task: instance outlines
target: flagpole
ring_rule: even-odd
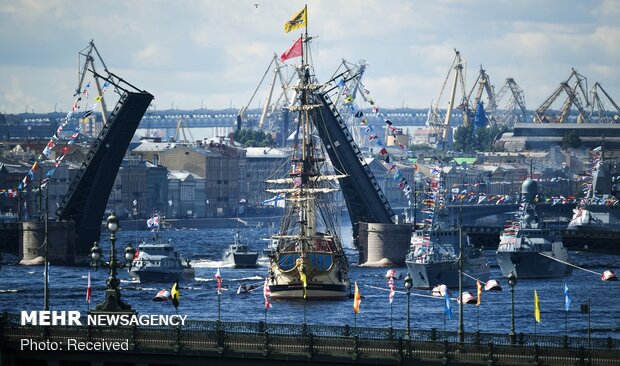
[[[447,316],[446,311],[444,311],[444,336],[446,336],[445,333],[447,329],[446,330],[447,324],[447,318],[446,320]]]
[[[481,331],[479,329],[479,304],[477,307],[477,332]]]
[[[568,312],[566,309],[565,314],[565,336],[569,335],[568,334],[567,329],[567,324]]]
[[[45,202],[46,204],[45,208],[44,245],[44,254],[45,258],[44,267],[44,310],[49,310],[49,301],[50,297],[49,284],[49,253],[48,230],[48,223],[49,219],[48,214],[48,192],[46,187],[46,198]],[[38,189],[41,190],[41,183]],[[39,205],[39,211],[41,208]]]
[[[221,317],[220,319],[221,311],[221,292],[219,288],[218,290],[218,322],[219,324]]]
[[[302,59],[302,66],[306,66],[304,61],[305,57],[308,52],[308,43],[307,45],[308,37],[308,18],[307,5],[306,3],[304,7],[305,21],[305,35],[304,33],[303,38]],[[310,62],[309,61],[306,57],[306,62]]]
[[[305,291],[307,291],[304,289],[303,306],[303,320],[304,326],[306,323],[306,295]]]
[[[588,348],[592,349],[591,348],[591,298],[589,298],[588,301]]]
[[[393,305],[391,301],[390,304],[390,328],[393,328]]]

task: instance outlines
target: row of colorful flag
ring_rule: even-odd
[[[180,304],[180,292],[178,280],[173,285],[170,291],[162,290],[155,296],[154,301],[171,301],[176,310]],[[433,291],[433,296],[439,296],[444,298],[444,312],[448,319],[452,320],[452,311],[451,300],[447,287],[443,285],[439,285]],[[468,293],[462,293],[455,301],[470,304],[474,302],[476,306],[480,306],[482,297],[483,287],[480,281],[476,280],[477,295],[475,299]],[[389,294],[388,301],[392,305],[395,293],[394,282],[394,278],[396,271],[392,269],[387,272]],[[356,280],[354,285],[353,307],[355,315],[360,312],[361,301],[362,297]],[[268,278],[265,278],[263,289],[264,309],[272,308],[272,304],[270,299],[271,293],[268,283]],[[534,317],[536,322],[541,322],[541,311],[539,298],[536,288],[534,291]],[[568,313],[572,301],[567,284],[564,285],[564,310]],[[87,281],[86,303],[90,304],[92,294],[90,272],[88,272]],[[217,281],[217,289],[218,297],[222,293],[221,287],[222,279],[219,267],[214,276]],[[492,286],[484,286],[487,291],[501,289],[498,282],[493,280]],[[305,278],[301,280],[304,285],[304,299],[305,297]]]
[[[363,129],[365,136],[369,141],[374,143],[379,149],[379,154],[382,158],[382,162],[386,169],[393,175],[393,179],[398,185],[408,199],[412,191],[409,183],[391,157],[387,149],[374,129],[369,123],[363,111],[355,102],[355,91],[352,92],[348,89],[344,80],[340,80],[338,84],[339,93],[344,96],[344,105],[348,110],[353,118],[355,118],[360,129]],[[380,112],[378,107],[372,98],[364,96],[364,100],[368,102],[371,106],[371,112],[378,118],[382,119],[386,125],[386,129],[390,131],[396,142],[397,133],[397,129],[389,119],[384,114]],[[371,92],[362,85],[360,87],[366,95]],[[405,150],[406,146],[399,144],[400,150]]]
[[[20,192],[27,188],[29,183],[34,179],[34,174],[49,157],[54,149],[62,138],[62,133],[71,118],[81,107],[81,103],[88,100],[89,96],[90,81],[84,88],[81,93],[79,92],[74,95],[76,97],[69,111],[54,134],[50,139],[40,154],[39,154],[31,167],[15,189],[6,189],[0,190],[0,196],[4,195],[9,198],[16,198]],[[61,163],[79,135],[84,123],[86,123],[88,117],[92,115],[94,110],[97,108],[110,84],[107,80],[103,85],[101,90],[101,94],[94,99],[94,103],[83,112],[79,118],[79,122],[70,136],[67,142],[67,146],[61,149],[53,164],[53,168],[48,170],[45,178],[41,180],[40,188],[46,188],[46,187],[57,168]]]

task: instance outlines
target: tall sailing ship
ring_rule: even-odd
[[[291,157],[291,166],[288,177],[266,181],[270,183],[284,185],[285,188],[266,189],[270,192],[286,195],[285,212],[278,233],[272,236],[273,243],[278,243],[270,256],[268,275],[268,283],[272,298],[313,299],[344,298],[349,296],[350,290],[348,262],[338,233],[333,192],[338,191],[337,180],[345,175],[326,175],[326,161],[319,142],[313,136],[313,109],[321,106],[317,94],[320,86],[311,74],[312,68],[305,60],[302,52],[302,61],[298,71],[300,80],[296,87],[298,104],[288,108],[293,112],[297,112],[298,127]],[[308,37],[306,32],[303,45],[306,50]]]

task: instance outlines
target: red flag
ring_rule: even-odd
[[[288,50],[281,55],[281,61],[284,61],[291,58],[298,57],[303,55],[302,42],[302,37],[300,37]]]
[[[218,268],[216,273],[214,277],[217,279],[217,288],[218,294],[221,294],[221,277],[219,268]]]
[[[90,272],[88,272],[88,279],[87,286],[86,301],[89,305],[90,304],[91,298],[91,285],[90,276]]]
[[[270,289],[268,283],[268,279],[266,278],[264,283],[263,292],[265,304],[265,309],[268,309],[272,307],[270,300],[270,296],[271,294]]]

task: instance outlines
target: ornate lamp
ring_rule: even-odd
[[[515,318],[514,295],[514,288],[516,284],[517,280],[517,279],[516,275],[512,272],[511,272],[508,277],[508,283],[511,289],[511,302],[512,306],[511,317],[511,330],[509,335],[511,344],[515,344],[516,342],[515,323]]]
[[[407,339],[411,339],[410,318],[410,291],[412,287],[412,279],[409,273],[407,273],[407,275],[404,280],[404,285],[406,290],[407,298]]]
[[[110,240],[111,244],[110,251],[110,262],[103,261],[102,250],[98,242],[94,242],[94,244],[90,251],[91,253],[91,266],[97,268],[100,266],[105,267],[109,267],[109,276],[106,282],[106,294],[104,302],[96,306],[95,312],[132,312],[131,306],[122,301],[119,286],[120,281],[116,277],[117,269],[122,268],[131,264],[134,258],[135,249],[129,243],[124,251],[124,258],[126,262],[118,262],[116,258],[116,251],[115,247],[116,241],[116,234],[120,228],[120,224],[118,218],[113,211],[107,219],[106,224],[107,228],[110,232]]]

